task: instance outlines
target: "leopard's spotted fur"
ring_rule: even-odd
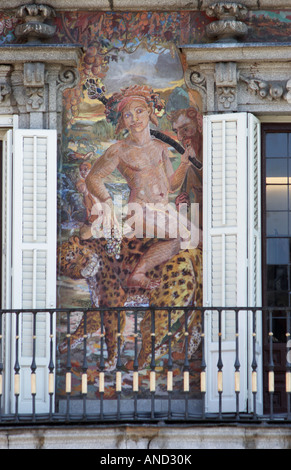
[[[123,239],[120,258],[116,259],[105,251],[106,240],[100,239],[81,240],[78,236],[74,236],[59,246],[58,251],[60,274],[75,279],[85,278],[87,282],[91,293],[92,307],[119,307],[124,305],[128,298],[138,295],[143,297],[147,295],[149,304],[156,307],[175,306],[202,306],[202,254],[199,248],[190,251],[186,250],[174,256],[171,260],[147,273],[149,278],[162,280],[158,288],[147,291],[140,289],[127,288],[126,282],[141,256],[156,239]],[[108,366],[114,366],[117,353],[117,345],[116,336],[118,331],[117,316],[116,311],[106,311],[104,315],[105,338],[108,354]],[[150,361],[151,346],[150,336],[151,332],[151,313],[146,311],[141,321],[140,326],[142,345],[138,360],[140,369]],[[201,316],[198,310],[193,310],[188,317],[189,346],[192,353],[197,349],[200,341]],[[157,350],[163,350],[162,344],[168,332],[168,315],[167,310],[158,310],[155,316],[155,342]],[[180,324],[180,328],[173,328],[176,332],[176,337],[184,337],[183,328],[186,313],[182,310],[171,310],[171,320],[172,326]],[[100,312],[90,312],[87,317],[87,334],[92,334],[100,329]],[[76,331],[72,334],[71,339],[72,344],[83,336],[83,319]],[[125,312],[120,313],[120,329],[122,334],[125,324]],[[65,349],[65,343],[60,349]]]

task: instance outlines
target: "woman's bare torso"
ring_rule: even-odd
[[[119,163],[117,167],[120,172],[126,180],[130,190],[129,202],[150,203],[168,203],[169,183],[165,161],[166,146],[155,139],[154,139],[145,147],[141,147],[130,144],[125,139],[120,146]]]

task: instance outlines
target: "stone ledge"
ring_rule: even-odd
[[[50,0],[47,3],[57,10],[87,10],[122,11],[173,11],[186,10],[190,11],[194,10],[204,10],[215,0],[159,0],[159,3],[155,0],[83,0],[80,5],[80,0]],[[251,10],[267,10],[290,9],[290,0],[242,0],[242,3]],[[22,0],[2,0],[0,10],[11,10],[20,6],[26,3],[31,3],[33,2]],[[45,3],[47,2],[35,0],[35,3]]]
[[[30,45],[24,44],[18,44],[14,45],[8,44],[0,46],[0,64],[7,64],[21,62],[43,62],[57,64],[61,64],[65,66],[77,66],[82,53],[82,47],[79,45],[64,45],[42,44],[34,44]]]
[[[0,428],[0,449],[151,449],[188,449],[291,449],[291,427],[247,425],[243,426],[187,426],[183,427],[175,426],[146,426],[125,425],[115,426],[110,425],[97,426],[70,426],[48,427],[43,426],[22,428],[4,427]]]
[[[251,61],[262,62],[283,62],[290,61],[291,53],[291,43],[214,43],[210,44],[205,44],[183,45],[179,46],[185,55],[188,66],[192,66],[203,63],[226,62],[247,62]]]

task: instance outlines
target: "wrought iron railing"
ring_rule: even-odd
[[[0,310],[0,424],[37,423],[174,422],[233,422],[240,423],[261,421],[291,423],[291,333],[290,310],[286,308],[160,307],[121,307],[123,308],[23,310]],[[225,381],[232,381],[233,396],[227,396],[233,405],[225,407]],[[224,361],[226,343],[234,345],[230,355],[233,359],[231,369]],[[25,398],[23,406],[23,387],[30,388],[30,398]],[[39,342],[46,343],[41,358],[38,351]],[[214,360],[210,358],[210,345],[215,345]],[[126,332],[126,321],[130,317],[131,332]],[[46,372],[38,377],[39,362]],[[45,403],[39,407],[39,388]],[[209,406],[209,396],[215,397]],[[225,334],[227,322],[231,325]],[[246,377],[242,386],[241,376]],[[263,351],[258,351],[259,344]]]

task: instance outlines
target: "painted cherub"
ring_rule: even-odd
[[[181,187],[190,164],[188,149],[181,157],[181,163],[174,172],[170,159],[170,152],[166,144],[152,136],[150,132],[150,121],[157,126],[158,122],[154,109],[161,106],[158,95],[148,87],[135,85],[113,94],[106,104],[106,115],[108,120],[116,123],[116,134],[127,128],[128,136],[110,146],[106,151],[94,164],[86,180],[87,189],[102,203],[106,203],[114,211],[113,202],[103,180],[117,168],[127,182],[130,192],[128,203],[137,203],[142,207],[144,226],[156,229],[160,223],[164,223],[164,217],[159,218],[155,212],[148,210],[149,203],[159,204],[163,207],[168,207],[170,193],[174,193]],[[177,214],[170,215],[167,211],[167,226],[164,238],[153,244],[149,248],[140,259],[127,282],[128,287],[151,289],[157,287],[161,281],[148,279],[146,273],[155,267],[167,261],[181,250],[181,236],[171,237],[169,229]]]

